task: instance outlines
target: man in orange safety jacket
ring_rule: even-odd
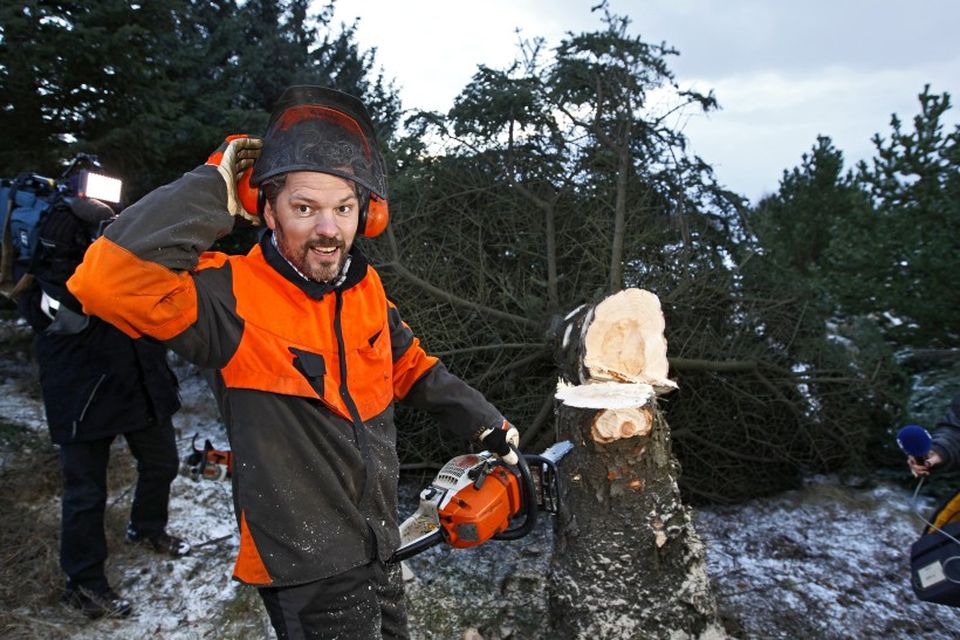
[[[213,383],[234,455],[233,494],[241,539],[233,577],[258,587],[279,638],[406,638],[406,619],[398,565],[384,563],[399,546],[397,498],[398,465],[393,403],[396,399],[434,413],[443,425],[510,460],[519,434],[484,397],[427,354],[386,295],[379,276],[353,241],[359,235],[374,236],[388,223],[386,175],[369,116],[361,102],[352,96],[321,87],[299,86],[286,89],[272,115],[264,139],[233,138],[205,164],[131,205],[91,247],[68,285],[86,312],[100,316],[132,337],[152,336],[197,365],[217,371]],[[215,240],[231,231],[237,215],[263,220],[267,228],[247,255],[231,256],[207,251]],[[240,204],[237,181],[252,164],[251,184],[259,191],[258,215],[251,216]]]

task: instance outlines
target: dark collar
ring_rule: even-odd
[[[259,238],[259,245],[267,263],[284,277],[295,285],[311,298],[319,300],[325,295],[333,291],[341,291],[351,288],[360,282],[366,275],[368,267],[368,261],[355,242],[349,253],[350,258],[346,275],[338,284],[336,280],[327,283],[317,282],[303,277],[280,253],[271,240],[273,232],[269,229],[264,229]]]

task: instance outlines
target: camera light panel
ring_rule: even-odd
[[[119,203],[121,198],[122,180],[101,174],[88,171],[84,171],[81,176],[79,192],[78,195],[83,197],[94,198],[108,202],[115,203]]]

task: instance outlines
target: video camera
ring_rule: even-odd
[[[91,240],[99,236],[115,216],[113,206],[121,203],[122,181],[102,172],[99,160],[91,154],[77,153],[58,178],[54,179],[28,172],[20,174],[14,180],[0,180],[0,240],[2,247],[0,258],[0,291],[9,297],[15,297],[25,284],[22,275],[32,269],[39,244],[39,228],[46,214],[59,202],[65,202],[74,214],[86,223],[91,231]]]

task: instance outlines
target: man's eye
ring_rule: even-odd
[[[309,214],[311,210],[309,206],[307,205],[299,205],[297,208],[297,213],[301,215],[305,215]]]
[[[352,206],[350,205],[342,205],[337,208],[337,213],[341,215],[345,215],[349,214],[352,210]]]

